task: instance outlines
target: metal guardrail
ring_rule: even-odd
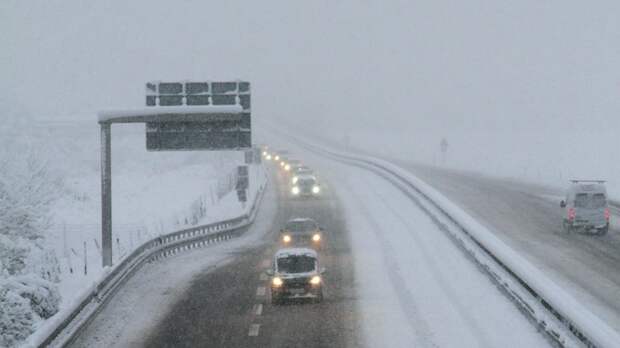
[[[597,318],[596,319],[602,326],[593,331],[587,331],[595,324],[587,320],[592,318],[583,312],[584,318],[580,318],[575,311],[556,305],[564,300],[559,293],[557,299],[544,288],[540,290],[535,283],[530,281],[511,268],[508,263],[482,242],[478,240],[466,224],[461,223],[458,218],[453,217],[450,212],[407,178],[380,163],[356,156],[342,153],[316,146],[299,139],[288,138],[299,145],[313,152],[318,153],[339,161],[375,172],[393,184],[425,211],[439,226],[443,231],[448,232],[457,245],[473,257],[481,267],[515,302],[528,315],[546,332],[551,339],[561,346],[570,347],[576,342],[587,347],[607,347],[618,346],[620,342],[618,334]],[[446,231],[447,227],[430,211],[428,205],[438,212],[452,224],[457,227],[456,235],[451,231]],[[415,192],[418,197],[414,197],[408,190]],[[421,204],[420,198],[425,201],[429,205]]]
[[[132,252],[111,269],[107,275],[98,283],[93,286],[86,296],[79,300],[77,306],[63,318],[59,322],[49,335],[37,342],[31,341],[27,343],[37,347],[64,346],[73,341],[77,336],[104,306],[111,297],[129,278],[135,272],[146,262],[150,262],[176,254],[183,251],[227,240],[242,234],[244,228],[250,225],[254,220],[266,188],[267,181],[256,195],[249,211],[244,215],[231,219],[181,230],[154,238],[146,242]]]

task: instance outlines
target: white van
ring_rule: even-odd
[[[570,232],[576,229],[582,229],[586,231],[595,230],[598,234],[603,235],[608,232],[610,219],[610,213],[608,205],[607,193],[604,180],[572,180],[567,192],[566,199],[561,201],[560,205],[565,211],[565,216],[563,220],[563,227],[566,232]]]

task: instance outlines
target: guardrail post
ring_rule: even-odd
[[[110,266],[112,265],[112,216],[111,167],[111,124],[106,122],[104,123],[100,123],[101,129],[101,178],[102,216],[102,263],[103,267]]]

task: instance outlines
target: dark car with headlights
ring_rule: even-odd
[[[293,246],[310,246],[316,249],[320,249],[323,243],[324,236],[323,235],[323,230],[316,221],[310,218],[295,218],[288,221],[280,232],[280,243],[283,245],[288,247]]]
[[[303,198],[307,198],[316,197],[320,196],[322,190],[320,185],[317,179],[314,175],[299,175],[296,181],[291,188],[291,195],[296,198],[298,197]]]
[[[308,299],[318,303],[322,301],[323,297],[323,282],[322,275],[326,270],[320,267],[317,251],[307,248],[285,248],[277,251],[273,259],[272,269],[267,270],[267,274],[271,277],[270,285],[271,291],[271,300],[272,304],[282,304],[284,301],[294,299]]]
[[[291,170],[292,175],[291,180],[291,185],[295,185],[299,179],[300,176],[308,176],[313,174],[313,170],[309,167],[304,165],[299,165],[301,166],[293,167]]]

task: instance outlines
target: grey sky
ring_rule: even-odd
[[[533,123],[541,127],[591,127],[592,123],[619,126],[620,51],[620,1],[479,1],[132,1],[3,1],[0,5],[0,75],[3,79],[0,101],[0,110],[24,110],[41,117],[66,117],[70,115],[91,115],[101,108],[143,106],[143,82],[150,80],[245,78],[253,82],[255,117],[282,117],[327,122],[360,120],[379,127],[441,128],[447,124],[457,128],[529,128]]]

